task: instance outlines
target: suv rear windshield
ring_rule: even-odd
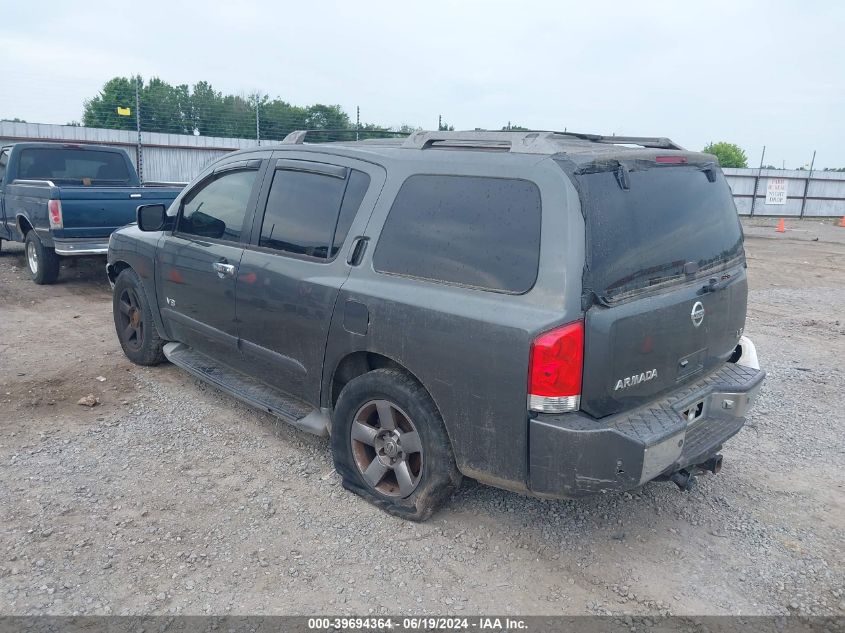
[[[59,183],[100,185],[123,184],[128,183],[130,178],[125,159],[120,153],[94,150],[60,147],[56,148],[30,148],[21,150],[18,178],[32,180],[48,180]]]
[[[720,170],[714,166],[655,166],[645,169],[639,160],[630,170],[620,165],[615,169],[595,171],[584,169],[574,175],[580,190],[587,226],[587,274],[584,287],[606,302],[622,300],[626,297],[726,267],[739,261],[744,255],[742,232],[730,190]]]

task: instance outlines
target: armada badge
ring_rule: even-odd
[[[657,377],[658,373],[656,368],[650,370],[640,373],[640,374],[627,377],[618,380],[615,386],[614,390],[625,389],[653,379]]]

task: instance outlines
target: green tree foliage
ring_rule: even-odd
[[[82,122],[84,126],[131,130],[136,128],[136,108],[135,87],[139,86],[140,122],[142,131],[244,138],[256,138],[256,114],[261,139],[280,140],[292,131],[300,129],[325,130],[308,136],[308,141],[354,140],[355,125],[340,105],[315,104],[305,107],[293,105],[278,98],[270,99],[267,95],[255,94],[244,96],[227,94],[217,91],[206,81],[197,82],[192,87],[184,84],[174,86],[155,77],[146,82],[140,77],[115,77],[106,82],[98,95],[85,101]],[[391,134],[387,128],[373,124],[364,124],[360,126],[359,138],[371,138]],[[130,108],[131,116],[119,116],[117,108]],[[331,130],[354,130],[342,134],[332,133]]]
[[[502,131],[529,131],[529,128],[516,125],[511,125],[513,124],[508,123],[508,125],[501,127]]]
[[[726,142],[709,143],[702,151],[706,153],[715,155],[718,159],[721,167],[731,167],[744,168],[748,166],[746,153],[738,145]]]

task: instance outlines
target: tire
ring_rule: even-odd
[[[36,284],[43,285],[53,284],[58,278],[60,266],[60,259],[53,248],[45,247],[33,229],[26,234],[25,243],[25,257],[32,279]]]
[[[457,468],[449,439],[441,417],[432,399],[423,387],[406,373],[396,369],[378,369],[352,379],[341,392],[333,415],[331,445],[335,468],[342,478],[343,486],[393,515],[415,521],[425,521],[459,488],[462,477]]]
[[[117,335],[124,353],[133,363],[144,366],[155,366],[166,360],[162,349],[165,343],[158,334],[142,282],[134,270],[127,268],[118,275],[113,292],[113,315]]]

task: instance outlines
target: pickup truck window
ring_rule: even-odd
[[[275,172],[273,181],[268,197],[259,245],[265,247],[324,260],[332,258],[341,247],[369,185],[370,179],[368,174],[350,169],[345,179],[319,173],[279,169]]]
[[[182,203],[182,213],[177,226],[177,232],[201,237],[233,241],[239,241],[250,197],[258,171],[252,170],[245,170],[224,173],[188,195]]]
[[[23,149],[20,154],[18,178],[33,180],[49,180],[59,184],[112,185],[127,184],[130,180],[130,174],[123,155],[116,152],[76,149],[64,147],[54,148],[33,148]]]

